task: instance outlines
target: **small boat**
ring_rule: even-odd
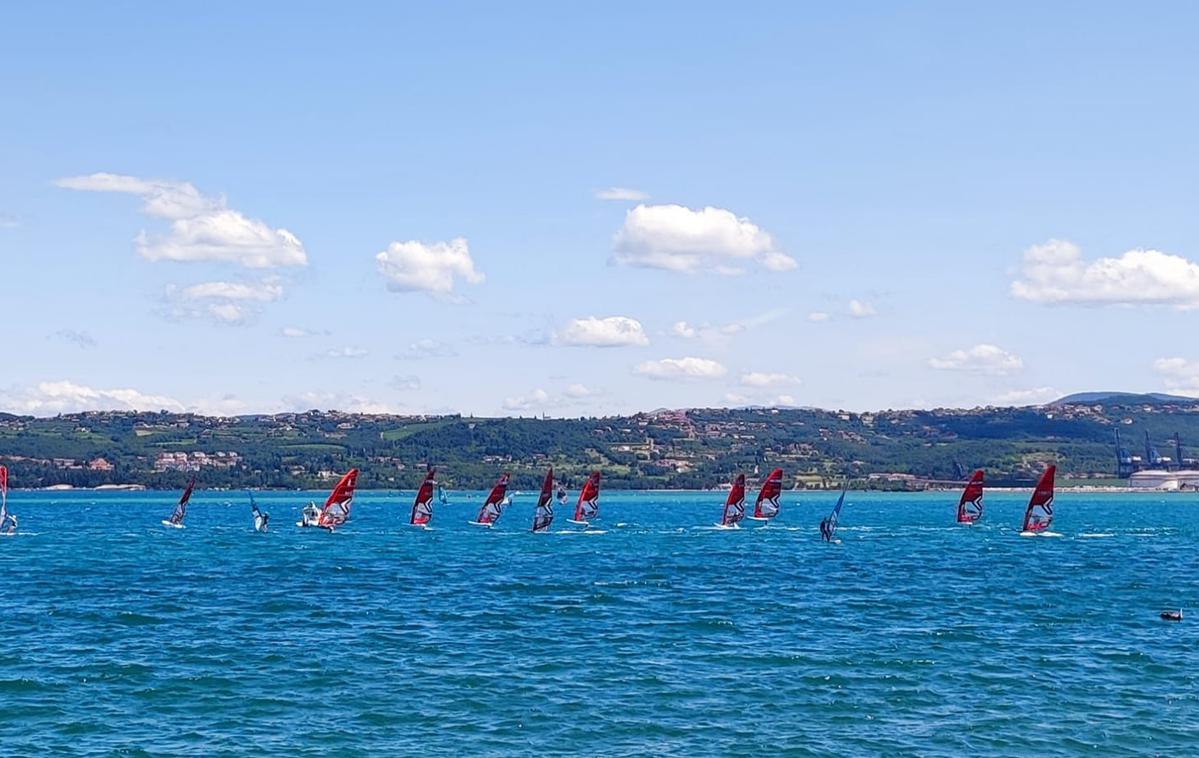
[[[847,483],[841,493],[833,509],[828,516],[821,521],[820,528],[821,538],[826,542],[833,544],[840,544],[840,540],[835,539],[835,532],[839,524],[839,519],[844,502],[847,490]]]
[[[590,526],[590,522],[598,517],[601,475],[599,471],[592,471],[579,496],[573,518],[567,520],[570,523],[586,527]]]
[[[505,472],[500,477],[493,487],[481,508],[475,520],[470,522],[471,525],[492,528],[498,519],[502,515],[503,509],[511,501],[506,498],[506,493],[510,478],[509,473]]]
[[[1038,536],[1059,536],[1049,531],[1054,515],[1053,504],[1056,466],[1050,465],[1043,473],[1038,481],[1027,506],[1020,535],[1025,537]]]
[[[410,525],[419,528],[427,528],[432,516],[432,502],[434,494],[436,468],[430,466],[413,502],[410,520]]]
[[[545,475],[534,513],[532,528],[533,533],[547,533],[553,521],[554,515],[552,498],[553,494],[553,469],[551,465]]]
[[[739,522],[745,517],[745,474],[739,474],[733,484],[726,499],[720,522],[714,525],[722,529],[739,529]]]
[[[186,516],[187,507],[193,492],[197,477],[193,475],[188,484],[169,519],[160,521],[164,527],[182,529],[186,527],[183,522]]]
[[[981,518],[983,510],[984,473],[982,469],[974,471],[961,496],[957,510],[957,524],[972,525]]]
[[[1167,621],[1180,622],[1183,620],[1183,613],[1181,608],[1176,611],[1170,610],[1161,611],[1160,618]]]
[[[7,506],[8,478],[8,469],[4,466],[0,464],[0,534],[7,536],[15,534],[18,525],[16,517],[8,511]]]
[[[349,519],[359,471],[354,468],[343,475],[331,492],[322,508],[317,511],[314,520],[312,510],[313,506],[306,508],[301,521],[296,523],[299,527],[319,527],[331,532],[345,523]]]
[[[768,522],[778,516],[780,509],[779,499],[782,490],[783,468],[776,468],[770,474],[762,485],[758,494],[753,514],[748,517],[753,521]]]

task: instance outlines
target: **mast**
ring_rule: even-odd
[[[4,465],[0,465],[0,529],[8,516],[7,507],[8,477],[8,470]]]

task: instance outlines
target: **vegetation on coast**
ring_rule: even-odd
[[[991,484],[1027,484],[1048,463],[1057,463],[1066,478],[1110,479],[1114,470],[1113,431],[1119,428],[1134,449],[1146,431],[1163,452],[1172,433],[1199,446],[1199,405],[1188,399],[1122,395],[1109,398],[1036,407],[880,411],[871,413],[806,409],[717,409],[665,410],[618,417],[562,419],[443,416],[391,416],[320,412],[220,418],[168,413],[96,412],[37,418],[0,414],[0,461],[10,468],[12,487],[142,485],[153,488],[181,487],[195,469],[204,488],[321,488],[349,467],[359,467],[362,488],[415,489],[427,465],[436,465],[441,480],[452,489],[489,487],[499,471],[511,471],[515,488],[534,489],[549,463],[568,484],[579,484],[591,468],[601,468],[608,488],[708,488],[727,483],[736,472],[785,468],[788,486],[830,486],[846,477],[876,488],[912,488],[928,480],[958,480],[959,468],[985,467]]]

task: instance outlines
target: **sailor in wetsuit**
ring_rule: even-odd
[[[18,527],[18,523],[16,517],[10,513],[6,513],[3,522],[0,522],[0,532],[11,535],[14,534]]]
[[[821,520],[819,528],[822,539],[827,542],[831,542],[832,534],[831,526],[829,518],[827,516]]]
[[[302,523],[306,526],[314,526],[318,524],[320,515],[320,511],[312,501],[302,510]]]
[[[269,513],[265,513],[259,510],[255,503],[251,505],[255,530],[259,532],[268,532]]]

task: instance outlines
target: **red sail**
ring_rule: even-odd
[[[435,469],[430,467],[415,498],[412,510],[410,524],[418,526],[427,525],[431,519],[432,513],[432,504],[435,482]]]
[[[0,521],[7,517],[7,504],[6,506],[8,487],[8,469],[4,466],[0,464]]]
[[[551,501],[553,494],[553,470],[551,465],[545,476],[535,509],[532,530],[536,532],[546,531],[552,523],[554,515]]]
[[[193,475],[182,495],[180,500],[169,519],[169,522],[173,524],[181,524],[186,516],[186,510],[196,482],[196,477]]]
[[[577,501],[574,520],[582,522],[594,519],[598,514],[598,500],[600,492],[600,482],[601,476],[599,471],[593,471],[584,486]]]
[[[721,524],[725,526],[733,526],[737,524],[744,518],[745,482],[745,474],[739,474],[734,483],[727,497],[722,516]]]
[[[494,524],[502,513],[503,504],[510,477],[509,473],[504,473],[499,478],[489,494],[477,516],[476,523],[481,524]]]
[[[1054,488],[1056,466],[1051,465],[1042,474],[1033,492],[1027,507],[1024,519],[1022,531],[1041,531],[1047,529],[1053,521],[1053,510]]]
[[[984,477],[984,471],[980,469],[973,472],[972,476],[962,494],[957,508],[957,523],[971,524],[980,519],[983,511]]]
[[[754,518],[761,519],[770,519],[778,515],[779,509],[778,499],[781,495],[783,478],[783,471],[780,467],[772,471],[763,484],[759,492],[755,505]]]
[[[359,471],[355,468],[343,475],[328,497],[318,520],[318,526],[330,528],[343,524],[348,520]]]

